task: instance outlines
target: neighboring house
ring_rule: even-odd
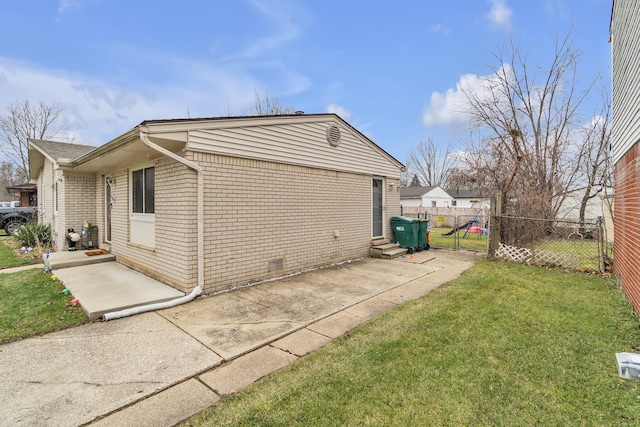
[[[585,210],[584,219],[587,221],[595,220],[600,217],[604,217],[609,209],[607,197],[613,193],[613,188],[608,187],[606,188],[603,187],[601,191],[597,191],[597,189],[592,190],[593,197],[588,200]],[[577,221],[580,219],[580,210],[583,196],[585,192],[585,188],[572,191],[568,194],[559,208],[557,216],[558,219]]]
[[[482,197],[479,191],[471,190],[467,190],[451,189],[445,191],[453,198],[452,205],[453,207],[466,208],[476,208],[478,209],[482,207],[482,205],[488,205],[490,202],[490,200]]]
[[[389,217],[399,214],[401,163],[335,114],[296,114],[277,116],[158,120],[146,121],[100,147],[76,146],[78,153],[70,154],[58,143],[30,141],[30,177],[38,183],[42,221],[53,224],[57,250],[65,250],[65,233],[68,228],[78,229],[87,221],[98,227],[100,247],[111,250],[118,261],[185,292],[199,285],[207,294],[368,255],[371,239],[377,237],[392,238]]]
[[[37,206],[37,185],[28,183],[12,186],[6,187],[7,192],[13,197],[17,198],[17,199],[22,207],[28,207]]]
[[[95,187],[91,181],[82,194],[76,194],[77,185],[72,186],[70,180],[77,180],[81,177],[69,175],[65,176],[60,166],[70,162],[72,160],[97,148],[94,146],[90,146],[52,141],[30,140],[28,155],[31,181],[36,183],[37,189],[37,204],[39,220],[44,223],[51,224],[54,235],[58,244],[56,250],[63,250],[65,241],[65,229],[77,227],[85,220],[84,210],[66,209],[60,210],[60,207],[72,206],[77,201],[85,206],[90,198],[95,198]],[[71,190],[65,192],[65,187]]]
[[[453,197],[444,190],[438,186],[422,186],[420,187],[414,187],[402,188],[400,192],[400,204],[404,207],[422,207],[426,208],[451,207],[454,201]]]
[[[614,272],[624,292],[633,305],[636,312],[640,313],[640,228],[640,210],[637,205],[640,197],[640,110],[637,103],[640,98],[640,68],[638,64],[638,53],[640,49],[640,9],[635,0],[614,0],[613,4],[610,28],[610,39],[612,51],[612,113],[611,158],[614,165],[614,236]]]

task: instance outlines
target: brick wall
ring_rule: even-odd
[[[636,143],[615,165],[614,226],[615,231],[614,248],[614,272],[622,286],[623,291],[633,305],[636,312],[640,314],[640,269],[637,264],[640,259],[640,143]]]
[[[372,176],[332,171],[261,161],[199,153],[188,154],[205,169],[205,292],[212,293],[345,260],[368,256],[371,236],[371,206]],[[390,216],[399,214],[399,180],[386,180],[387,221]],[[390,238],[391,230],[387,223],[386,232]]]
[[[205,214],[204,233],[205,255],[205,293],[213,293],[256,282],[342,261],[368,256],[371,236],[371,210],[372,176],[354,174],[231,157],[189,152],[187,158],[200,164],[205,172]],[[129,242],[129,211],[130,171],[134,168],[114,172],[112,192],[116,197],[112,210],[112,237],[111,248],[118,261],[185,292],[189,292],[197,283],[197,176],[195,171],[171,159],[163,159],[155,162],[155,248],[149,248]],[[385,227],[386,237],[393,238],[388,218],[399,213],[399,178],[385,180],[386,222]],[[96,188],[96,206],[102,206],[103,188]],[[104,208],[98,208],[97,220],[100,225],[104,222]],[[96,187],[103,187],[101,177]]]
[[[66,172],[59,174],[61,180],[58,184],[58,201],[59,205],[56,229],[58,236],[65,236],[68,229],[72,228],[80,234],[82,225],[86,221],[95,224],[97,219],[96,214],[95,194],[96,188],[96,179],[95,175],[77,174]],[[64,250],[65,238],[59,238],[57,244],[57,250]],[[82,247],[79,243],[78,248]]]
[[[171,159],[164,159],[155,163],[155,241],[155,247],[147,247],[130,242],[129,236],[130,230],[129,215],[130,209],[130,172],[136,168],[119,170],[111,174],[114,181],[111,192],[115,197],[112,209],[112,232],[111,249],[119,262],[185,292],[189,291],[197,284],[196,209],[196,172]],[[104,206],[104,187],[100,179],[99,202],[100,206]],[[104,207],[100,210],[99,221],[104,230]],[[100,235],[103,242],[104,231]]]

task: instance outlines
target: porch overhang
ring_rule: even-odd
[[[161,154],[144,144],[139,137],[140,129],[137,127],[128,132],[98,148],[82,156],[67,163],[59,164],[62,169],[70,170],[80,173],[97,173],[105,171],[111,171],[126,168],[136,164],[153,161],[163,157]],[[156,144],[172,152],[177,153],[184,149],[186,142],[186,137],[183,141],[180,135],[163,135],[159,138],[149,135]]]

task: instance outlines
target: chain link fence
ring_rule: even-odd
[[[442,249],[487,251],[490,256],[508,261],[577,271],[594,272],[611,272],[613,260],[613,237],[608,235],[602,218],[588,219],[583,221],[566,219],[556,220],[510,216],[496,216],[491,214],[489,209],[481,209],[474,215],[459,215],[431,214],[426,210],[419,212],[406,212],[405,216],[430,219],[429,243],[432,249]]]
[[[488,242],[488,228],[489,216],[487,211],[486,213],[470,215],[453,215],[439,214],[433,215],[426,212],[418,212],[404,213],[408,217],[427,219],[430,221],[429,243],[431,248],[438,249],[462,249],[487,252]]]
[[[491,230],[498,235],[491,242],[489,252],[497,258],[513,262],[560,268],[577,271],[596,272],[610,271],[613,257],[613,244],[605,236],[602,218],[581,221],[575,220],[551,220],[505,216],[493,217],[494,225]]]

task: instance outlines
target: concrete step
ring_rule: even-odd
[[[49,259],[46,259],[46,255],[43,255],[43,260],[46,265],[50,266],[51,270],[94,264],[109,262],[115,261],[115,255],[103,250],[97,249],[92,250],[64,251],[50,253]]]
[[[382,251],[394,249],[399,247],[400,246],[396,243],[388,243],[382,245],[372,246],[372,248],[382,250]]]
[[[377,246],[384,245],[389,243],[389,240],[384,238],[378,238],[376,239],[372,239],[371,242],[371,246]]]
[[[399,245],[396,243],[388,243],[383,245],[373,246],[370,249],[370,256],[374,258],[393,258],[400,255],[408,253],[406,249],[399,248]]]
[[[381,258],[386,259],[390,259],[395,258],[399,256],[404,255],[408,253],[407,249],[399,248],[391,250],[390,250],[383,252]]]

